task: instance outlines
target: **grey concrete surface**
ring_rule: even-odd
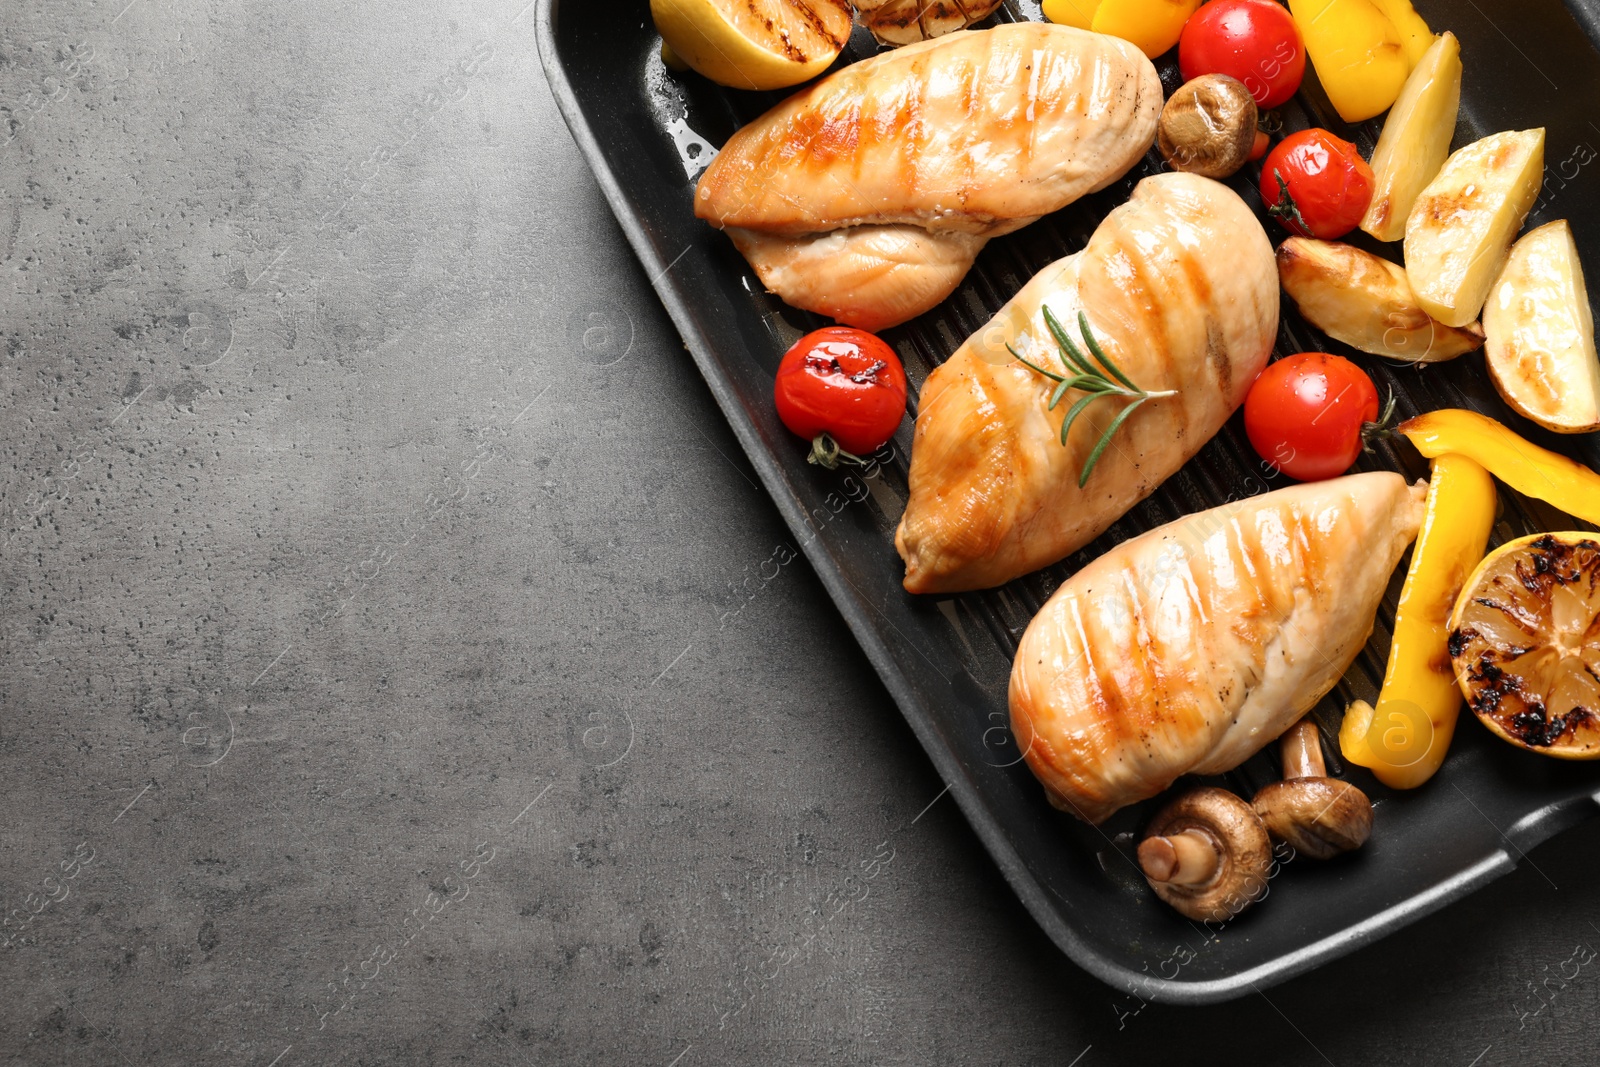
[[[0,1064],[356,1064],[1137,1063],[1592,1064],[1600,971],[1563,964],[1600,940],[1595,825],[1559,837],[1490,889],[1373,947],[1261,996],[1210,1009],[1139,1008],[1059,957],[998,877],[802,560],[723,626],[738,584],[787,537],[622,239],[547,93],[522,1],[5,0],[0,9],[0,517],[0,766],[6,803],[0,842]]]

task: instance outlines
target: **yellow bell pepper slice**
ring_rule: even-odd
[[[1416,11],[1408,0],[1371,0],[1393,25],[1401,38],[1409,67],[1414,69],[1436,37],[1425,21]]]
[[[1172,49],[1178,42],[1184,25],[1200,6],[1202,0],[1100,0],[1094,11],[1090,28],[1095,32],[1103,33],[1127,40],[1139,47],[1151,60]]]
[[[1600,526],[1600,475],[1575,461],[1529,442],[1497,421],[1474,412],[1460,409],[1441,409],[1410,419],[1396,427],[1426,458],[1436,458],[1446,453],[1456,453],[1473,459],[1500,480],[1525,495],[1544,500],[1567,513]]]
[[[1345,122],[1359,122],[1379,114],[1394,104],[1411,70],[1401,32],[1371,0],[1289,0],[1289,9],[1302,36],[1306,52],[1331,103]]]
[[[1091,30],[1096,12],[1101,0],[1044,0],[1042,7],[1043,14],[1050,22],[1086,30]]]
[[[1406,789],[1422,785],[1440,768],[1450,745],[1462,699],[1447,646],[1449,618],[1462,586],[1483,558],[1496,513],[1496,491],[1489,473],[1473,459],[1447,453],[1434,459],[1424,517],[1399,603],[1383,686],[1375,709],[1359,700],[1348,709],[1339,734],[1340,749],[1348,761],[1368,768],[1388,787]]]

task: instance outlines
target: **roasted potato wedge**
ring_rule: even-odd
[[[1530,231],[1514,244],[1504,268],[1491,291],[1483,311],[1483,326],[1487,335],[1486,358],[1492,380],[1506,401],[1524,416],[1555,432],[1578,433],[1600,429],[1600,361],[1597,357],[1592,316],[1578,253],[1567,222],[1561,219]]]
[[[1406,271],[1421,308],[1442,323],[1461,328],[1476,319],[1499,272],[1515,235],[1539,193],[1542,180],[1545,130],[1537,129],[1496,133],[1451,153],[1438,174],[1419,195],[1407,219],[1404,246]]]
[[[1291,236],[1278,247],[1277,262],[1281,284],[1307,321],[1330,336],[1364,352],[1408,362],[1439,362],[1473,351],[1484,343],[1484,333],[1474,324],[1463,328],[1446,326],[1430,317],[1417,303],[1404,268],[1347,244]]]
[[[1405,236],[1407,218],[1419,194],[1439,172],[1448,154],[1458,114],[1462,75],[1459,41],[1448,31],[1435,39],[1410,75],[1388,116],[1370,162],[1374,175],[1373,197],[1359,228],[1382,241],[1399,241]]]

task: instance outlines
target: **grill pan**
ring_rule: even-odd
[[[693,182],[716,146],[784,95],[740,92],[663,68],[647,4],[539,0],[536,29],[541,57],[559,107],[638,257],[766,489],[965,815],[1026,908],[1062,952],[1109,985],[1139,999],[1194,1004],[1222,1001],[1284,980],[1387,934],[1512,870],[1534,845],[1592,815],[1600,801],[1600,770],[1525,753],[1491,737],[1466,710],[1447,762],[1430,784],[1411,792],[1389,791],[1362,769],[1343,766],[1334,740],[1345,703],[1378,694],[1406,559],[1393,576],[1370,641],[1340,683],[1315,709],[1332,773],[1345,775],[1369,793],[1375,804],[1374,835],[1361,853],[1324,864],[1290,860],[1270,882],[1269,900],[1217,928],[1201,928],[1156,901],[1133,864],[1135,837],[1161,799],[1134,805],[1096,829],[1054,810],[1021,759],[1009,732],[1006,691],[1012,654],[1027,622],[1067,576],[1118,543],[1179,516],[1291,484],[1262,466],[1247,442],[1239,414],[1181,470],[1086,549],[1051,567],[989,592],[917,598],[904,593],[892,535],[906,497],[912,419],[906,419],[872,476],[808,466],[806,445],[779,424],[770,397],[781,354],[803,333],[827,323],[768,294],[728,239],[692,215]],[[1600,113],[1600,8],[1538,0],[1481,7],[1476,0],[1422,0],[1417,9],[1436,30],[1451,29],[1461,41],[1465,71],[1456,147],[1497,129],[1547,128],[1545,189],[1526,226],[1567,217],[1591,272],[1600,272],[1600,129],[1588,117]],[[929,373],[1044,265],[1083,246],[1101,219],[1162,163],[1154,151],[1122,181],[1014,234],[991,241],[957,292],[935,311],[883,334],[904,360],[914,396]],[[1307,326],[1286,299],[1275,354],[1317,349],[1355,357],[1383,392],[1393,390],[1401,417],[1441,407],[1465,407],[1499,418],[1530,439],[1600,468],[1596,436],[1554,436],[1510,413],[1489,383],[1481,353],[1434,365],[1400,365],[1354,352]],[[1370,154],[1381,125],[1340,123],[1308,66],[1305,86],[1280,112],[1286,130],[1324,125]],[[1501,488],[1501,508],[1490,546],[1533,531],[1587,527],[1550,506]],[[1384,442],[1356,466],[1425,478],[1428,466],[1405,442]],[[1279,774],[1271,747],[1217,782],[1247,797]],[[1037,5],[1008,0],[995,20],[1037,19]],[[839,64],[874,54],[871,38],[858,29]],[[1248,167],[1229,184],[1260,212]],[[1168,93],[1182,81],[1171,55],[1156,64]],[[1369,242],[1363,246],[1394,259],[1398,251]]]

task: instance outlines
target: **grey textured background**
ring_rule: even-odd
[[[1597,825],[1557,838],[1488,890],[1358,954],[1262,995],[1207,1010],[1142,1007],[1082,974],[1050,948],[989,863],[802,559],[751,582],[787,537],[629,252],[549,98],[522,1],[4,0],[0,12],[0,367],[0,766],[6,801],[0,844],[0,1063],[297,1065],[347,1063],[1139,1063],[1166,1056],[1211,1063],[1591,1064],[1600,970],[1561,965],[1600,941]]]

